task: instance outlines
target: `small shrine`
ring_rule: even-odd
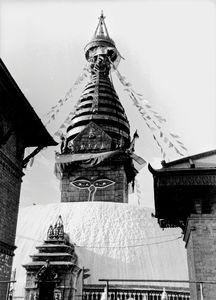
[[[55,299],[68,300],[74,299],[75,295],[77,279],[81,271],[81,270],[77,265],[77,256],[74,250],[74,245],[70,243],[67,235],[64,231],[64,228],[61,216],[60,215],[54,226],[50,224],[47,234],[47,238],[41,246],[37,246],[38,253],[30,256],[33,262],[23,265],[27,272],[26,286],[25,289],[26,292],[25,299],[36,300],[34,299],[42,300]]]

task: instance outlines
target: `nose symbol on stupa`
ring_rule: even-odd
[[[102,189],[112,185],[116,183],[115,182],[109,179],[104,178],[102,179],[97,179],[93,181],[91,181],[87,179],[77,179],[71,182],[71,184],[77,188],[82,189],[88,189],[89,191],[88,201],[94,201],[94,196],[97,189]]]

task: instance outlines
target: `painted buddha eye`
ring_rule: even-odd
[[[70,183],[74,186],[80,188],[86,188],[90,187],[91,184],[89,180],[85,179],[76,179],[78,180],[74,180],[74,181]]]
[[[95,181],[94,181],[93,185],[98,188],[102,188],[107,187],[114,184],[115,182],[109,179],[99,179]]]

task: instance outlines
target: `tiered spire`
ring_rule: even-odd
[[[102,12],[99,18],[99,22],[97,26],[92,40],[85,46],[85,54],[88,64],[89,70],[91,74],[90,82],[86,86],[81,96],[77,105],[75,115],[71,118],[71,123],[67,130],[67,137],[65,149],[67,153],[74,152],[102,152],[111,150],[115,150],[120,148],[125,149],[129,147],[130,143],[130,126],[122,106],[111,82],[109,77],[110,71],[113,65],[115,66],[118,61],[119,54],[114,42],[110,37],[104,20],[105,18]],[[92,122],[98,126],[108,135],[107,138],[100,143],[94,143],[93,149],[89,139],[87,145],[79,142],[77,136]],[[107,139],[111,139],[110,145],[112,146],[106,147]]]
[[[91,74],[89,81],[86,85],[73,112],[70,123],[67,129],[67,135],[60,153],[56,155],[56,160],[55,171],[57,176],[61,181],[61,202],[68,202],[99,201],[128,203],[128,184],[134,181],[137,171],[134,167],[132,159],[132,154],[137,135],[135,135],[131,145],[130,134],[130,126],[123,107],[111,81],[110,74],[111,68],[115,69],[119,54],[114,42],[110,37],[104,20],[105,18],[102,12],[92,40],[85,46],[85,54],[87,61],[87,67]],[[137,156],[133,152],[133,159]]]

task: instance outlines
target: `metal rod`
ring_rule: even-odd
[[[9,298],[10,284],[10,283],[9,281],[7,285],[6,299],[6,300],[10,299]]]
[[[203,300],[203,286],[201,282],[200,285],[200,300]]]
[[[84,299],[84,265],[81,272],[82,272],[82,278],[81,276],[82,282],[82,288],[81,292],[82,296],[82,299]]]
[[[108,300],[109,290],[109,280],[107,280],[106,283],[106,300]]]
[[[32,158],[40,152],[44,147],[45,146],[38,146],[37,148],[32,151],[32,153],[30,153],[27,157],[23,159],[22,163],[22,167],[25,168],[30,160]]]
[[[146,282],[161,282],[178,283],[189,283],[206,284],[216,284],[216,281],[199,281],[183,280],[160,280],[142,279],[100,279],[97,281],[114,282]]]

